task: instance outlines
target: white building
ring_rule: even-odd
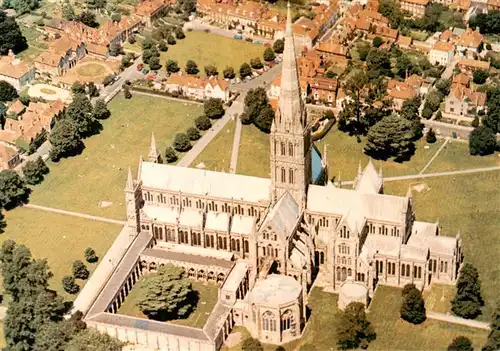
[[[210,98],[218,98],[225,102],[229,101],[230,95],[229,83],[223,79],[213,78],[206,78],[198,76],[176,74],[171,76],[170,76],[165,85],[166,90],[172,93],[176,92],[176,93],[199,100],[204,100]]]
[[[9,54],[6,56],[0,56],[0,80],[3,80],[9,83],[13,86],[19,91],[28,83],[35,78],[35,67],[31,67],[26,64],[15,57],[12,51],[9,51]]]
[[[450,64],[454,56],[454,45],[450,43],[439,41],[437,41],[430,50],[429,55],[429,61],[433,64],[438,64],[444,66]]]

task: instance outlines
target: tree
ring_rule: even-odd
[[[27,40],[22,34],[19,26],[13,17],[9,17],[2,11],[0,11],[0,55],[7,55],[10,49],[16,54],[28,48]],[[4,4],[5,7],[5,1]]]
[[[383,16],[388,18],[390,23],[391,27],[395,29],[399,27],[404,18],[402,11],[399,5],[396,1],[392,0],[382,0],[380,3],[379,11]]]
[[[204,67],[205,75],[209,77],[212,76],[217,76],[218,74],[217,68],[215,66],[211,65],[208,65]]]
[[[71,91],[74,94],[85,94],[85,85],[78,81],[76,81],[72,84]]]
[[[365,308],[364,304],[357,302],[350,302],[338,316],[337,331],[336,329],[338,347],[342,349],[363,348],[367,348],[369,343],[376,339],[376,334],[371,324],[366,317]]]
[[[471,126],[475,128],[477,128],[479,126],[480,120],[479,122],[479,117],[477,116],[476,115],[471,123]]]
[[[151,38],[147,37],[142,41],[142,43],[141,45],[143,50],[149,50],[153,47],[156,46],[156,41]]]
[[[412,63],[408,56],[406,54],[401,54],[396,60],[396,64],[395,66],[396,70],[396,74],[402,78],[406,78],[408,76],[412,69]]]
[[[149,63],[150,69],[153,70],[158,70],[162,67],[160,63],[160,58],[155,56],[155,57],[150,58]]]
[[[488,111],[486,115],[483,119],[483,125],[491,129],[495,133],[500,132],[500,89],[496,88],[488,94],[487,101],[487,111]]]
[[[83,144],[78,134],[75,126],[67,119],[60,120],[62,121],[57,122],[54,128],[50,134],[49,139],[52,146],[50,152],[50,157],[52,161],[57,162],[60,158],[64,157],[73,156],[77,154],[82,148]]]
[[[159,41],[158,46],[158,47],[161,52],[165,52],[168,51],[168,47],[167,42],[163,39]]]
[[[441,93],[440,100],[441,101],[443,96],[445,96],[449,95],[452,82],[452,80],[450,79],[439,79],[436,83],[436,89]],[[436,104],[439,105],[439,103]]]
[[[75,94],[73,97],[73,101],[71,102],[66,110],[65,114],[65,118],[69,120],[75,127],[79,136],[79,137],[83,138],[91,135],[95,132],[96,128],[96,124],[94,119],[92,115],[93,108],[91,103],[89,99],[85,95],[81,94]]]
[[[93,108],[92,114],[94,118],[98,120],[102,120],[106,119],[110,117],[111,113],[107,107],[106,102],[102,99],[97,99]]]
[[[255,338],[247,337],[249,338],[244,339],[241,345],[241,347],[242,351],[263,351],[263,348],[259,340]]]
[[[211,119],[218,119],[222,117],[224,115],[225,111],[224,109],[222,100],[219,98],[210,98],[204,102],[204,111],[205,115]]]
[[[90,247],[89,247],[85,249],[84,254],[86,261],[90,263],[94,263],[98,261],[98,258],[94,249]]]
[[[139,309],[151,319],[164,320],[186,316],[191,312],[194,303],[196,299],[189,281],[183,277],[184,268],[168,264],[163,267],[159,268],[156,273],[148,275],[148,278],[141,278],[138,287],[138,295],[136,300],[136,304]]]
[[[99,24],[96,20],[96,17],[94,13],[89,11],[84,11],[78,16],[78,20],[84,24],[89,27],[96,28],[100,25]]]
[[[484,70],[478,69],[473,72],[473,82],[476,84],[484,84],[488,78],[489,77],[489,73],[488,72]]]
[[[199,71],[197,64],[193,61],[192,60],[188,60],[186,63],[185,69],[188,74],[197,74]]]
[[[390,56],[388,52],[384,50],[377,48],[372,48],[369,52],[366,59],[367,67],[367,75],[369,79],[377,78],[380,76],[392,76],[391,67]]]
[[[182,29],[181,27],[176,27],[175,31],[175,35],[178,40],[184,39],[185,38],[185,34]]]
[[[169,34],[167,38],[167,43],[170,45],[174,45],[176,44],[176,40],[174,36],[171,34]]]
[[[240,68],[239,71],[240,76],[242,79],[246,77],[251,75],[252,74],[252,70],[249,64],[247,63],[243,63]]]
[[[201,137],[198,129],[194,127],[189,127],[186,133],[189,139],[193,141],[197,140]]]
[[[17,98],[18,96],[16,89],[9,83],[1,79],[0,84],[0,101],[4,102],[11,101]]]
[[[113,13],[111,16],[111,19],[112,21],[117,23],[121,21],[121,14],[117,13]]]
[[[195,125],[199,130],[204,131],[210,129],[211,125],[211,121],[210,120],[207,116],[203,115],[204,116],[197,117],[195,121]]]
[[[174,149],[170,146],[166,148],[165,155],[165,160],[169,163],[175,162],[178,158],[176,153]]]
[[[24,179],[28,184],[33,185],[38,184],[42,182],[45,174],[49,173],[49,169],[46,165],[40,155],[36,160],[31,160],[26,162],[22,169],[22,174],[23,172]]]
[[[191,150],[191,144],[189,139],[187,135],[183,133],[177,133],[175,137],[173,144],[173,148],[178,151],[180,152],[184,152],[189,150],[190,148]]]
[[[78,279],[82,279],[84,280],[88,278],[90,273],[84,263],[80,260],[77,260],[73,262],[72,267],[72,272],[74,277]]]
[[[487,340],[485,345],[483,346],[482,351],[496,351],[500,349],[500,303],[498,303],[492,315],[490,324],[490,328]]]
[[[358,52],[359,59],[364,62],[366,59],[371,48],[370,47],[368,43],[364,42],[359,42],[356,47]]]
[[[497,144],[496,137],[494,133],[490,128],[483,126],[479,126],[472,131],[469,136],[469,151],[471,155],[480,155],[482,156],[494,153]]]
[[[275,54],[272,48],[271,47],[267,47],[264,52],[263,57],[266,62],[273,61],[275,58]]]
[[[62,8],[62,14],[63,18],[69,21],[73,21],[77,19],[74,6],[70,3],[66,3]]]
[[[76,285],[75,278],[72,276],[64,276],[62,280],[63,289],[68,293],[71,294],[75,294],[79,292],[80,288],[77,284]]]
[[[260,59],[260,58],[257,57],[252,59],[251,58],[250,63],[251,67],[255,69],[259,69],[263,68],[263,65]]]
[[[85,329],[74,336],[68,343],[65,349],[67,351],[91,351],[95,350],[118,351],[122,350],[123,343],[116,339],[106,334],[101,333],[96,330],[92,329]]]
[[[95,83],[91,81],[92,82],[87,82],[85,85],[85,90],[87,94],[91,97],[98,97],[99,95],[99,90],[95,84]]]
[[[132,97],[132,93],[131,95],[130,88],[127,86],[126,85],[123,89],[123,91],[125,99],[131,99]]]
[[[16,207],[27,203],[29,198],[30,190],[26,186],[25,181],[20,177],[18,173],[12,170],[2,170],[0,173],[0,209],[3,208],[7,210],[10,210]]]
[[[411,123],[404,119],[394,114],[393,114],[384,118],[378,122],[368,131],[367,138],[367,142],[364,149],[365,153],[377,159],[382,159],[384,160],[393,157],[397,160],[402,160],[409,159],[413,153],[415,148],[412,140],[414,135]]]
[[[447,351],[473,351],[472,342],[467,337],[463,336],[458,336],[453,339],[452,343],[448,346]]]
[[[381,37],[377,36],[375,36],[372,41],[372,46],[376,48],[379,48],[383,43],[383,39]]]
[[[277,39],[273,44],[273,48],[274,52],[279,54],[283,53],[284,49],[284,40],[282,39]]]
[[[244,108],[244,112],[241,117],[242,123],[245,124],[255,123],[257,119],[259,119],[261,114],[263,110],[270,106],[265,89],[258,87],[260,88],[250,89],[245,97],[244,102],[245,106]]]
[[[166,62],[166,68],[167,72],[172,73],[178,72],[180,69],[178,65],[177,61],[169,59]]]
[[[437,139],[435,133],[431,127],[426,134],[426,139],[427,143],[435,143]]]
[[[268,106],[262,110],[254,121],[255,126],[261,130],[267,133],[271,132],[271,126],[274,119],[275,113],[272,107]]]
[[[412,284],[407,284],[403,290],[401,307],[400,311],[401,315],[401,318],[413,324],[420,324],[425,321],[426,317],[426,311],[424,301],[422,297],[421,292]]]
[[[400,116],[412,123],[414,135],[414,140],[418,140],[422,135],[422,124],[420,120],[419,109],[421,102],[421,98],[418,96],[414,97],[414,98],[404,101],[401,111]]]
[[[228,79],[232,79],[235,78],[235,73],[233,68],[231,67],[227,67],[223,70],[223,74],[224,78]]]
[[[454,314],[463,318],[473,319],[481,314],[481,308],[484,304],[481,294],[481,284],[479,278],[479,274],[476,268],[471,263],[465,263],[461,269],[459,277],[456,283],[457,292],[454,298],[451,302],[452,307],[451,309]]]

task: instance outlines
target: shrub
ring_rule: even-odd
[[[196,118],[195,123],[196,128],[197,128],[202,131],[204,131],[210,129],[211,125],[211,121],[210,120],[206,115]]]
[[[189,139],[193,141],[197,140],[201,137],[198,129],[194,127],[190,127],[189,129],[188,127],[187,133],[186,133]]]
[[[161,52],[166,52],[168,50],[168,46],[166,41],[162,39],[162,40],[159,41],[158,47]]]
[[[235,73],[233,68],[231,67],[227,67],[223,70],[223,74],[224,78],[231,79],[235,78]]]
[[[220,118],[224,115],[225,111],[224,109],[222,100],[218,98],[210,98],[204,102],[204,109],[205,115],[211,119],[216,119]]]
[[[247,338],[242,342],[241,347],[242,351],[263,351],[263,348],[259,340],[254,338],[248,337],[250,338]]]
[[[178,158],[176,153],[174,149],[170,146],[166,148],[165,155],[165,160],[169,163],[175,162]]]
[[[479,126],[472,131],[469,136],[469,150],[471,155],[479,155],[483,156],[486,155],[491,154],[495,151],[496,145],[496,138],[495,134],[491,129],[484,126]]]
[[[126,85],[123,89],[123,91],[125,99],[131,99],[132,97],[132,93],[131,95],[130,88],[127,86]]]
[[[247,63],[243,63],[241,66],[239,71],[241,79],[251,75],[252,74],[252,70],[249,64]]]
[[[177,133],[174,140],[173,147],[174,149],[180,152],[184,152],[189,150],[191,147],[190,141],[187,135],[183,133]]]
[[[263,65],[260,59],[260,58],[257,57],[252,59],[251,58],[250,63],[251,67],[255,69],[259,69],[263,68]]]
[[[264,52],[263,55],[263,57],[266,62],[273,61],[275,58],[275,54],[272,48],[271,47],[267,47]]]
[[[284,40],[282,39],[277,39],[273,44],[273,49],[275,53],[279,53],[279,54],[283,53],[284,47]]]
[[[73,262],[72,269],[73,276],[78,279],[82,279],[84,280],[88,278],[90,273],[84,263],[80,260],[77,260]]]
[[[453,339],[452,343],[448,346],[447,351],[473,351],[472,343],[471,342],[467,337],[463,336],[458,336]]]
[[[94,263],[98,261],[98,257],[97,257],[94,249],[90,247],[89,247],[85,249],[84,253],[86,261],[90,263]]]
[[[435,133],[432,128],[430,128],[426,135],[426,139],[427,143],[435,143],[436,141],[436,137]]]
[[[404,288],[402,296],[401,314],[401,318],[413,324],[420,324],[425,321],[426,317],[426,311],[423,298],[420,291],[412,284],[407,284]]]
[[[62,284],[65,291],[70,294],[75,294],[79,292],[80,287],[76,284],[75,279],[73,276],[64,276],[62,280]]]
[[[49,173],[49,169],[46,165],[42,158],[40,156],[35,160],[26,162],[22,169],[23,175],[25,180],[27,184],[33,185],[38,184],[42,182],[45,174]]]

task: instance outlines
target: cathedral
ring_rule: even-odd
[[[207,338],[213,341],[214,349],[218,349],[233,325],[244,325],[253,336],[266,343],[280,344],[300,337],[306,322],[306,306],[308,292],[313,284],[339,294],[340,308],[351,301],[368,302],[378,284],[402,287],[411,282],[422,290],[434,282],[454,284],[462,261],[461,239],[458,233],[456,237],[441,236],[439,224],[415,221],[411,191],[404,197],[383,194],[383,176],[370,161],[363,169],[360,165],[353,187],[348,189],[329,181],[325,151],[322,156],[311,139],[311,125],[300,90],[290,12],[288,13],[282,67],[280,100],[270,135],[270,179],[161,164],[153,136],[147,162],[141,158],[136,179],[129,170],[125,191],[127,210],[127,226],[133,239],[144,247],[135,251],[138,256],[137,267],[129,269],[131,283],[125,285],[126,295],[136,281],[136,274],[151,271],[164,264],[171,263],[184,266],[188,277],[219,283],[219,302],[203,330]],[[87,322],[101,328],[111,321],[124,297],[115,293]],[[154,344],[174,343],[158,336]],[[180,326],[167,333],[181,335]],[[114,324],[126,323],[116,317]],[[188,349],[206,349],[199,345]],[[122,328],[133,328],[127,324]]]

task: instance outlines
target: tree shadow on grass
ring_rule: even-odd
[[[143,311],[144,314],[150,319],[163,322],[177,320],[185,320],[195,311],[198,304],[200,298],[198,291],[193,290],[188,296],[186,303],[190,306],[186,306],[185,311],[182,311],[183,307],[173,312],[169,312],[165,310],[151,311]]]

